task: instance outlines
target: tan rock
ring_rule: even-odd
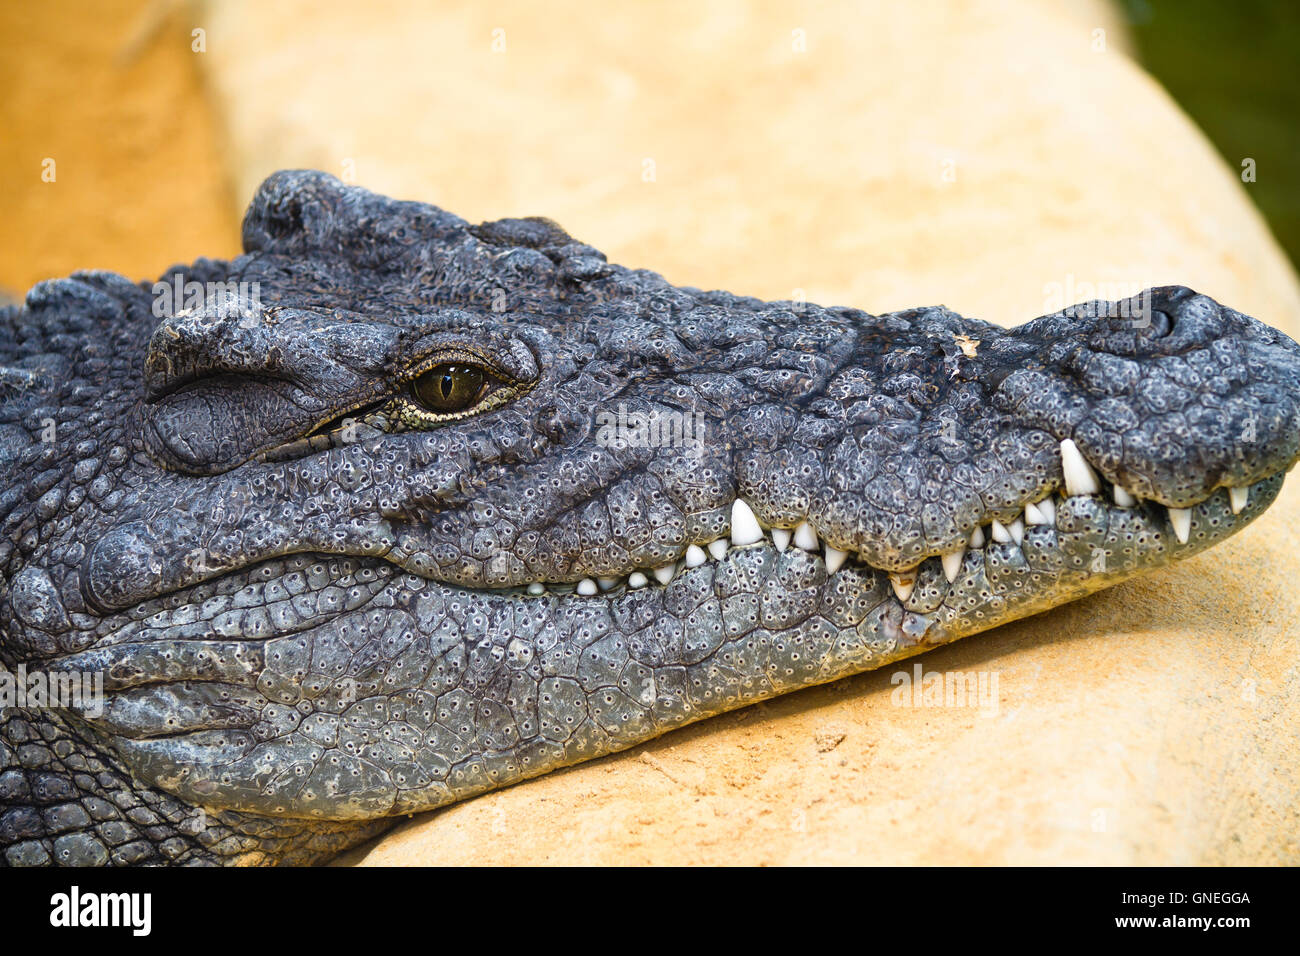
[[[266,173],[284,166],[320,166],[382,191],[436,202],[470,219],[547,214],[621,263],[658,269],[675,282],[883,310],[941,302],[967,314],[1014,324],[1071,302],[1166,283],[1184,283],[1299,335],[1300,289],[1235,173],[1128,55],[1111,10],[1098,4],[950,3],[898,5],[663,4],[609,7],[594,17],[582,5],[444,5],[426,10],[393,3],[224,4],[208,9],[210,79],[228,126],[240,202]],[[1296,734],[1300,699],[1300,600],[1294,587],[1300,495],[1293,486],[1255,527],[1201,557],[1078,603],[923,656],[923,667],[997,673],[997,712],[894,706],[889,672],[870,673],[696,725],[630,751],[416,819],[359,856],[367,863],[1300,863]]]
[[[6,221],[0,232],[0,285],[21,296],[35,282],[81,269],[111,269],[137,279],[157,277],[167,266],[199,256],[228,257],[239,252],[239,213],[234,210],[216,129],[191,47],[192,21],[173,6],[150,0],[106,0],[92,5],[66,0],[36,4],[0,4],[0,136],[0,205]]]

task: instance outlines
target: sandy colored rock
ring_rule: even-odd
[[[0,205],[6,220],[0,232],[0,286],[19,297],[33,283],[80,269],[112,269],[134,279],[154,278],[170,265],[202,255],[225,258],[239,252],[239,221],[225,175],[224,155],[192,50],[192,21],[181,4],[142,0],[106,0],[92,4],[63,0],[49,0],[39,4],[0,4],[0,131]],[[42,177],[52,160],[53,182]]]
[[[628,5],[593,16],[584,4],[253,3],[237,0],[207,6],[208,52],[202,59],[227,124],[240,206],[265,175],[286,165],[315,166],[388,194],[435,202],[471,220],[535,214],[549,216],[623,265],[651,267],[676,283],[860,307],[876,312],[940,302],[967,314],[1015,325],[1103,284],[1123,289],[1182,281],[1272,321],[1295,294],[1294,280],[1236,177],[1158,86],[1118,49],[1122,31],[1102,4],[925,2],[900,12],[895,4],[664,3]]]

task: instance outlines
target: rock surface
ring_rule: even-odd
[[[204,97],[190,18],[178,5],[144,0],[107,0],[91,5],[71,0],[50,0],[41,4],[0,4],[0,126],[5,140],[0,152],[0,206],[6,217],[0,233],[0,287],[19,298],[36,282],[80,269],[111,269],[129,276],[154,279],[171,264],[201,256],[228,257],[239,252],[239,221],[226,176],[226,157],[208,100]]]

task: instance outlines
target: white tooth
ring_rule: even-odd
[[[1055,525],[1056,519],[1056,506],[1054,501],[1049,495],[1049,497],[1037,503],[1037,506],[1046,520],[1044,524],[1051,525]]]
[[[605,591],[611,590],[620,583],[620,579],[616,577],[599,577],[596,579],[600,590]]]
[[[1113,494],[1115,502],[1119,507],[1128,508],[1134,507],[1137,503],[1137,499],[1119,485],[1113,485]]]
[[[644,587],[648,584],[648,580],[645,574],[640,571],[635,571],[628,577],[628,586],[632,589],[638,589]]]
[[[834,574],[843,564],[847,557],[848,552],[833,547],[828,542],[825,546],[825,561],[828,574]]]
[[[692,568],[700,566],[706,563],[708,558],[704,550],[697,545],[692,544],[686,549],[684,563],[687,568]]]
[[[976,526],[972,532],[969,539],[969,547],[973,549],[979,549],[984,547],[986,542],[984,532],[980,526]]]
[[[806,521],[799,524],[794,531],[793,542],[796,546],[804,550],[812,552],[818,551],[819,543],[817,537],[810,524]]]
[[[707,545],[707,550],[714,560],[720,560],[726,555],[729,545],[728,540],[724,538],[715,540]]]
[[[584,578],[578,584],[576,590],[579,595],[590,596],[597,594],[597,585],[595,581],[589,578]]]
[[[1248,502],[1249,488],[1245,486],[1231,487],[1229,490],[1229,497],[1231,509],[1234,514],[1240,513],[1246,506]]]
[[[789,529],[775,528],[772,531],[773,541],[778,552],[784,552],[790,544],[792,533]]]
[[[1066,439],[1060,442],[1063,475],[1069,496],[1092,495],[1099,493],[1100,489],[1099,480],[1095,472],[1085,459],[1072,439]]]
[[[528,595],[537,596],[544,594],[546,590],[544,585],[540,582],[533,582],[528,585],[527,590]]]
[[[962,548],[955,551],[942,555],[941,560],[945,576],[949,583],[954,582],[961,569],[966,548]]]
[[[752,544],[762,540],[763,534],[755,514],[747,503],[742,498],[736,498],[733,502],[731,514],[731,545],[740,546]]]
[[[891,585],[900,603],[906,603],[912,594],[915,586],[915,568],[907,571],[889,573]]]
[[[1017,545],[1022,544],[1025,525],[1021,517],[1017,517],[1008,528],[1011,536]]]
[[[1011,543],[1013,539],[1011,535],[1006,528],[998,520],[994,519],[991,524],[991,535],[994,542],[1001,543]]]
[[[1033,503],[1027,503],[1024,512],[1024,521],[1027,526],[1037,526],[1046,525],[1050,523],[1047,517],[1039,506]]]
[[[1191,511],[1187,508],[1173,508],[1168,509],[1171,524],[1179,541],[1184,544],[1188,543],[1190,532]]]
[[[653,570],[653,575],[660,583],[665,585],[671,582],[675,576],[676,568],[676,564],[669,564],[669,565],[659,568]]]

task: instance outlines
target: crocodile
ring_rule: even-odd
[[[178,265],[154,283],[94,270],[40,283],[0,315],[0,671],[10,697],[0,719],[0,854],[7,865],[306,864],[328,860],[409,816],[636,745],[696,720],[890,663],[1082,596],[1203,551],[1264,512],[1300,453],[1300,347],[1279,331],[1184,287],[1157,287],[1127,300],[1086,302],[1008,330],[937,306],[883,314],[677,287],[650,271],[617,266],[546,218],[470,223],[429,204],[389,199],[314,171],[281,171],[261,185],[244,218],[242,256]]]

